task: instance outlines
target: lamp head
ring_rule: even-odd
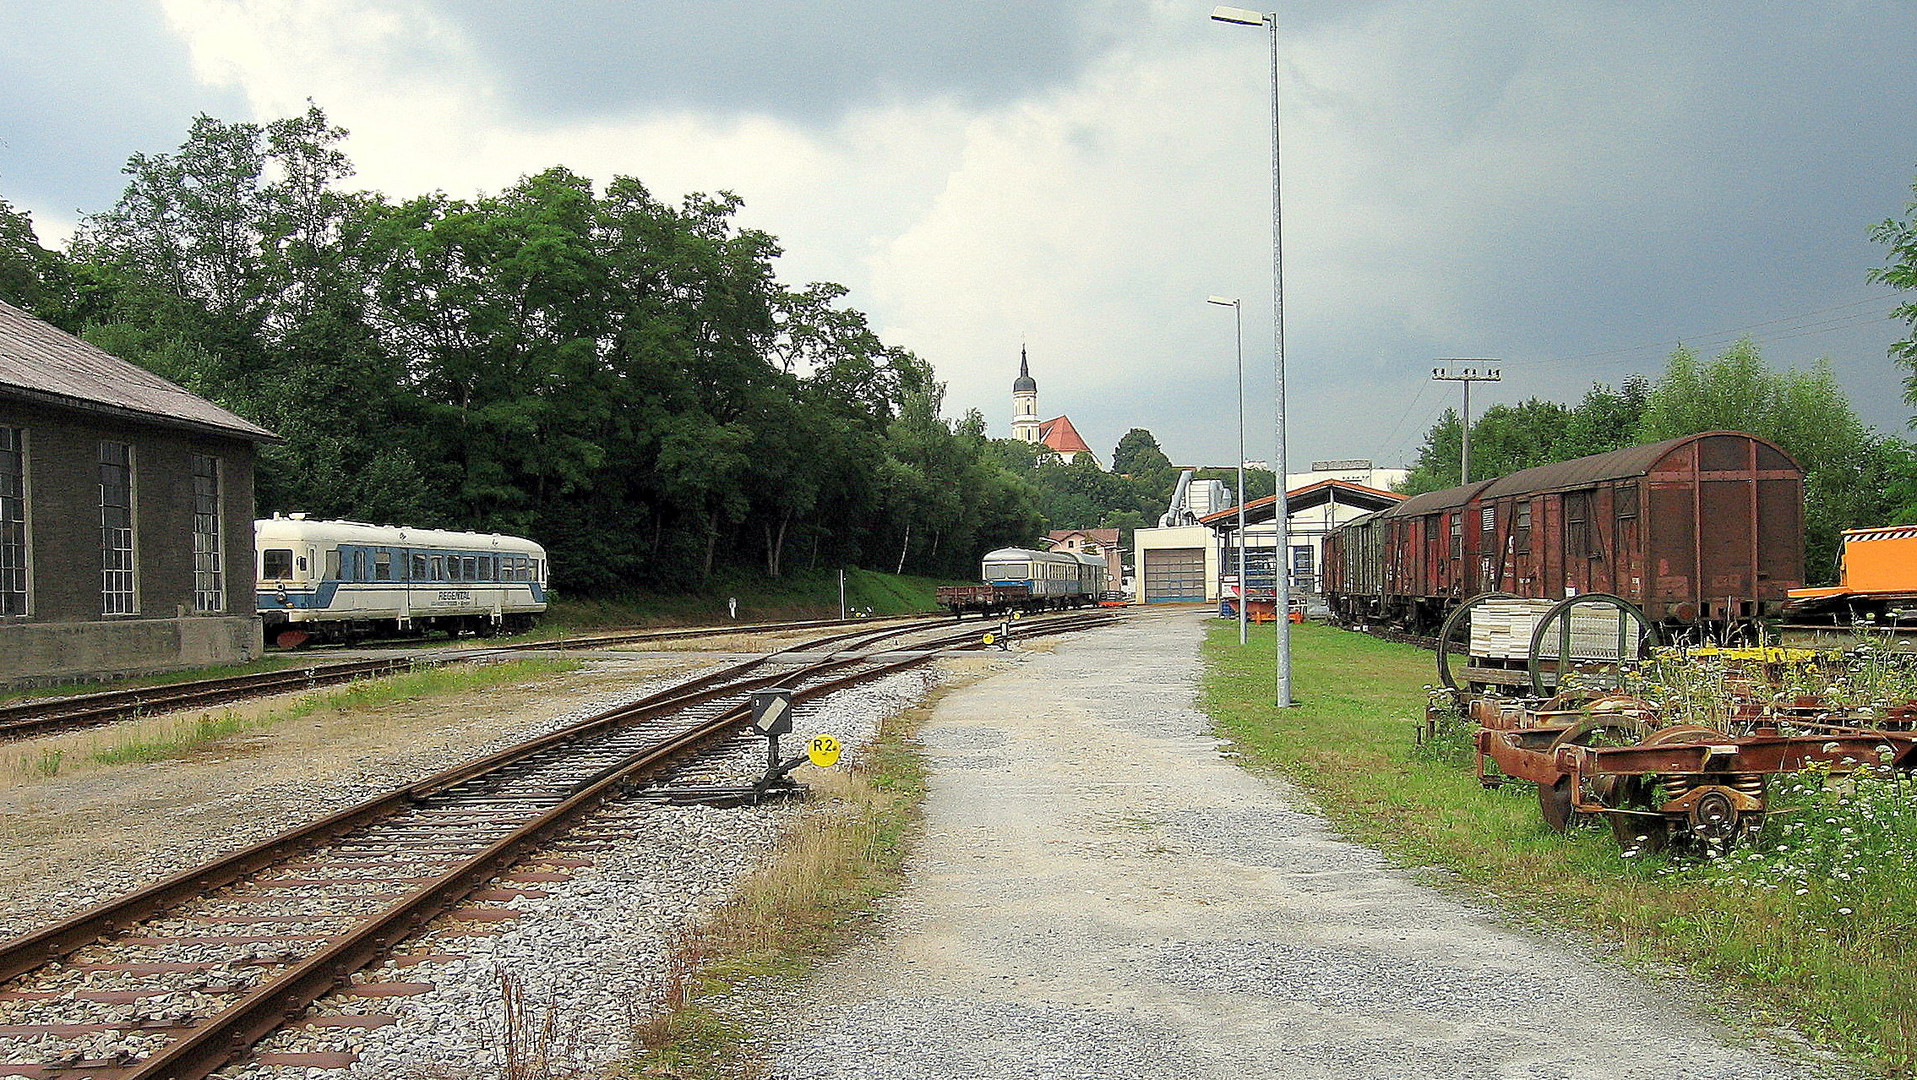
[[[1263,13],[1246,9],[1227,6],[1216,6],[1210,16],[1212,20],[1241,25],[1261,26],[1266,24],[1266,17]]]
[[[1208,297],[1207,303],[1225,306],[1238,306],[1239,302],[1238,298],[1231,298],[1214,295]]]

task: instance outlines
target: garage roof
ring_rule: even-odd
[[[37,403],[137,419],[156,424],[193,429],[255,441],[278,441],[278,436],[134,364],[106,352],[0,300],[0,395]]]

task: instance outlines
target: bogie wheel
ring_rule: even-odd
[[[1630,711],[1592,715],[1562,732],[1549,744],[1552,752],[1566,745],[1593,746],[1622,746],[1635,744],[1646,729],[1643,721]],[[1575,810],[1570,775],[1565,775],[1552,784],[1538,783],[1540,811],[1548,826],[1555,832],[1566,832],[1570,827],[1589,823],[1586,815]],[[1587,778],[1585,795],[1611,806],[1614,795],[1607,778]]]
[[[1631,775],[1617,778],[1609,805],[1625,813],[1608,814],[1614,837],[1626,855],[1659,853],[1672,845],[1675,820],[1658,812],[1662,799],[1659,777],[1652,775]],[[1651,746],[1724,739],[1724,732],[1702,725],[1680,724],[1651,731],[1636,742],[1639,746]]]

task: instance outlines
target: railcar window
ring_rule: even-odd
[[[478,560],[476,556],[465,556],[464,560],[466,576],[467,580],[472,581],[479,580],[478,565]]]
[[[416,580],[428,578],[430,563],[428,556],[421,554],[411,554],[410,559],[410,577]]]
[[[289,549],[265,549],[262,554],[262,578],[268,580],[290,580],[293,575],[293,552]]]
[[[1450,558],[1455,559],[1462,558],[1463,532],[1463,514],[1459,512],[1448,515],[1450,528]]]
[[[1637,517],[1639,504],[1638,488],[1633,484],[1619,485],[1614,492],[1615,516],[1621,519]]]
[[[432,555],[430,559],[431,567],[430,575],[433,580],[442,581],[446,579],[444,557],[440,555]]]
[[[392,581],[392,556],[390,551],[380,550],[374,554],[374,579],[380,581]]]
[[[1528,500],[1516,503],[1513,525],[1514,548],[1518,552],[1527,554],[1530,550],[1530,536],[1532,524],[1532,503]]]
[[[460,556],[446,556],[448,572],[448,579],[454,581],[464,581],[462,561]]]
[[[330,549],[325,552],[325,564],[324,580],[336,580],[340,579],[341,565],[340,553],[338,549]]]

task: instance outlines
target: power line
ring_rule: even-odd
[[[1896,298],[1890,292],[1872,296],[1806,312],[1792,314],[1707,333],[1679,334],[1658,342],[1593,350],[1588,352],[1531,360],[1505,360],[1506,365],[1527,366],[1564,363],[1629,355],[1668,348],[1678,343],[1693,343],[1705,350],[1722,345],[1727,345],[1747,336],[1757,336],[1770,340],[1784,340],[1847,329],[1890,319],[1890,314],[1858,313],[1818,319],[1868,304],[1889,304]],[[1753,331],[1772,326],[1780,327],[1776,332],[1754,335]]]

